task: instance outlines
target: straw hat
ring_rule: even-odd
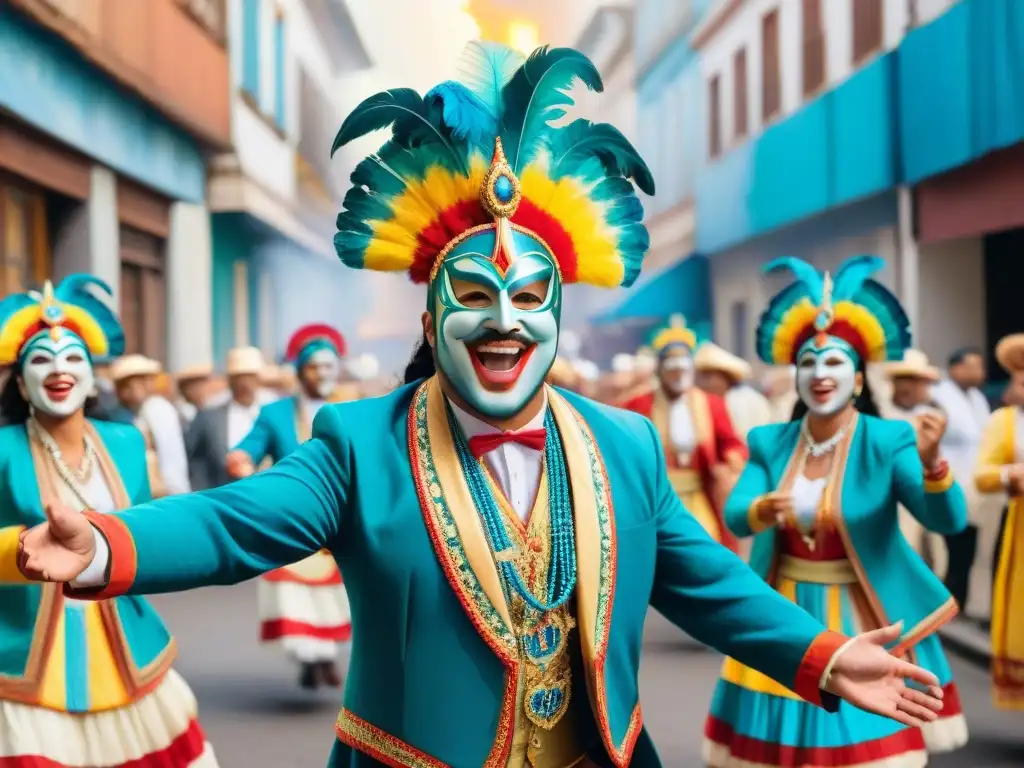
[[[649,347],[641,347],[637,352],[634,358],[634,369],[639,372],[649,373],[653,374],[657,371],[659,363],[657,354]]]
[[[1024,371],[1024,332],[1006,336],[997,343],[995,350],[995,355],[998,362],[1007,372],[1012,374]]]
[[[226,361],[226,372],[228,376],[251,374],[258,375],[265,370],[265,362],[261,351],[255,347],[241,347],[228,350]]]
[[[752,375],[752,368],[746,361],[711,342],[703,342],[694,356],[694,366],[697,371],[716,371],[726,374],[737,382],[747,381]]]
[[[118,358],[110,365],[110,380],[116,383],[137,376],[150,376],[158,374],[163,370],[159,362],[139,354],[130,354]]]
[[[941,374],[938,368],[930,365],[928,358],[923,352],[913,349],[909,349],[904,352],[903,360],[891,363],[887,366],[886,371],[890,379],[899,378],[909,378],[922,379],[935,382],[941,380]]]
[[[182,368],[175,376],[176,381],[180,383],[198,380],[207,378],[213,375],[213,369],[211,365],[207,364],[198,364]]]
[[[615,373],[629,373],[634,371],[636,366],[634,356],[626,353],[615,354],[611,361],[611,370]]]
[[[272,364],[266,364],[259,372],[259,380],[261,385],[269,387],[276,387],[282,383],[283,375],[279,366]]]

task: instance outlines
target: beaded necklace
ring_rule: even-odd
[[[468,442],[457,423],[450,406],[446,406],[447,418],[464,477],[477,510],[480,515],[502,579],[507,598],[510,589],[515,591],[530,608],[541,613],[548,613],[565,604],[574,592],[577,576],[573,515],[566,464],[555,422],[549,408],[545,418],[547,437],[545,447],[545,460],[549,491],[551,553],[546,600],[538,600],[524,581],[515,564],[516,548],[508,532],[500,510],[491,493],[484,470],[469,448]]]
[[[82,468],[78,473],[63,460],[62,453],[56,442],[34,418],[30,418],[28,424],[30,431],[43,446],[46,450],[56,471],[67,487],[82,504],[86,508],[92,507],[79,481],[87,483],[97,460],[95,448],[87,433],[84,437],[85,449],[82,462]]]

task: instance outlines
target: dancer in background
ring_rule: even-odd
[[[1021,501],[1024,496],[1024,408],[1018,405],[1007,405],[993,414],[984,432],[979,451],[975,480],[978,490],[983,493],[1009,493],[1010,499],[1001,528],[992,603],[992,649],[993,699],[996,706],[1001,709],[1024,710],[1024,506]],[[1012,376],[1011,390],[1018,391],[1024,386],[1024,334],[1014,334],[1001,339],[996,348],[996,357],[1001,366]]]
[[[951,535],[966,526],[965,497],[938,451],[945,420],[937,414],[921,415],[918,437],[907,423],[873,418],[864,370],[867,363],[901,359],[911,340],[907,317],[894,295],[869,276],[884,266],[881,258],[859,257],[846,261],[833,280],[796,258],[773,261],[765,271],[787,266],[798,278],[771,301],[757,328],[758,355],[769,365],[796,365],[801,416],[790,422],[758,428],[749,433],[750,460],[726,505],[726,520],[738,536],[756,536],[749,564],[781,593],[836,631],[851,634],[902,623],[895,650],[936,674],[946,691],[939,719],[918,730],[850,707],[827,715],[801,701],[791,690],[731,658],[725,662],[706,726],[705,758],[712,768],[739,768],[752,765],[797,768],[883,765],[887,768],[918,768],[926,764],[928,751],[950,751],[967,743],[967,730],[956,687],[935,629],[956,615],[957,603],[898,531],[897,504],[903,504],[926,528]]]
[[[94,390],[92,359],[123,353],[124,335],[117,317],[92,291],[110,292],[108,285],[88,275],[72,275],[55,290],[47,282],[42,293],[14,294],[0,302],[0,363],[15,366],[0,398],[12,424],[0,430],[0,711],[0,765],[55,768],[216,768],[217,762],[198,723],[196,699],[183,679],[170,667],[175,657],[175,641],[145,598],[126,596],[99,602],[82,602],[64,597],[59,585],[28,584],[13,565],[20,532],[44,519],[45,505],[60,504],[71,510],[110,513],[150,500],[143,437],[135,426],[88,420],[84,414],[86,399]]]
[[[696,386],[693,352],[697,345],[697,337],[680,316],[674,316],[666,326],[655,333],[651,346],[658,359],[657,383],[646,392],[623,403],[623,407],[646,416],[654,422],[663,445],[671,482],[684,507],[697,518],[712,537],[735,551],[737,547],[736,539],[724,524],[721,511],[722,504],[746,461],[746,447],[736,434],[723,398],[703,391]]]
[[[280,643],[286,652],[300,664],[300,685],[308,690],[321,686],[340,687],[343,680],[336,664],[341,643],[348,641],[351,634],[350,610],[340,572],[330,552],[323,550],[297,563],[268,573],[260,580],[258,591],[261,640],[266,643]],[[343,336],[330,326],[319,324],[304,327],[295,332],[288,343],[286,358],[298,371],[300,393],[263,406],[253,427],[227,457],[227,473],[234,478],[248,477],[265,461],[277,463],[311,437],[314,417],[325,404],[358,399],[358,390],[354,385],[341,383],[345,345]]]
[[[710,341],[701,343],[694,357],[697,384],[703,391],[723,398],[732,424],[738,437],[743,441],[751,429],[772,423],[773,419],[771,406],[767,398],[749,383],[753,374],[750,364],[741,358],[728,352]]]

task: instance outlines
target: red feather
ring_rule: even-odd
[[[835,320],[827,331],[827,335],[839,338],[847,342],[856,350],[862,361],[868,362],[868,348],[863,337],[857,329],[845,320]],[[797,353],[806,341],[814,337],[817,333],[812,321],[798,334],[792,348],[793,359],[790,363],[795,363]]]
[[[333,345],[340,356],[344,356],[346,352],[346,347],[344,339],[340,333],[332,327],[325,324],[312,324],[302,327],[293,333],[287,345],[286,358],[289,362],[294,362],[300,355],[304,347],[313,341],[322,339],[328,341]]]

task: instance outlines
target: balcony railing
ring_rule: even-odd
[[[66,40],[88,59],[122,84],[132,90],[190,133],[214,147],[227,147],[230,143],[230,98],[228,56],[223,43],[224,19],[223,0],[153,0],[118,2],[107,0],[10,0],[14,5]]]

